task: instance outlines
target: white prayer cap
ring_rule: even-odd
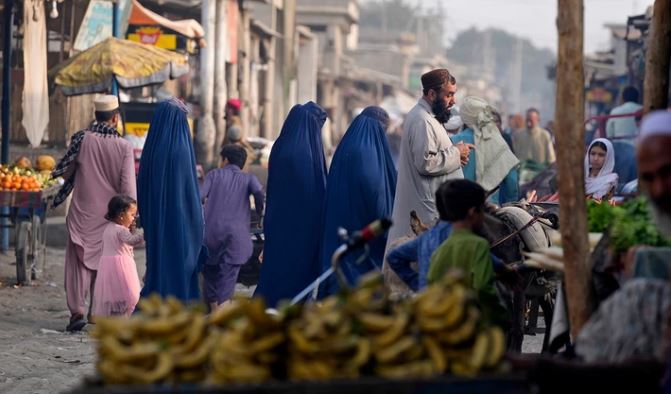
[[[662,110],[658,110],[650,113],[643,118],[640,129],[639,142],[650,136],[659,136],[657,135],[671,136],[671,112]]]
[[[117,97],[113,95],[104,95],[95,99],[94,104],[96,112],[108,112],[116,110],[119,108],[119,102]]]
[[[445,128],[448,130],[456,130],[460,129],[463,125],[463,123],[462,118],[458,115],[452,115],[449,119],[447,123],[445,124]]]

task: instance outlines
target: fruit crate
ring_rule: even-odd
[[[4,208],[0,215],[5,221],[0,227],[14,229],[17,278],[17,283],[21,285],[30,285],[32,280],[37,279],[43,270],[46,262],[46,245],[47,227],[44,221],[48,203],[58,192],[60,185],[55,185],[47,189],[35,192],[0,190],[0,207]]]
[[[61,186],[56,186],[37,192],[0,190],[0,206],[2,207],[36,209],[44,207],[49,199],[56,195],[60,187]]]
[[[89,380],[71,392],[71,394],[114,394],[187,393],[224,394],[353,394],[429,394],[448,393],[452,394],[471,393],[527,394],[535,391],[524,374],[502,375],[482,376],[475,378],[463,378],[452,376],[443,376],[430,379],[404,380],[392,380],[372,377],[353,380],[296,383],[288,382],[282,382],[253,385],[246,385],[219,387],[209,387],[197,385],[184,385],[175,387],[163,385],[159,386],[104,386],[98,381]]]

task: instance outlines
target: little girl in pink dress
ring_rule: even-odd
[[[143,234],[132,234],[130,230],[134,222],[137,211],[137,204],[135,200],[127,196],[120,195],[112,198],[108,205],[108,212],[105,218],[109,221],[103,233],[103,250],[96,278],[93,301],[92,316],[131,316],[139,299],[140,291],[140,283],[133,255],[133,248],[144,243]]]

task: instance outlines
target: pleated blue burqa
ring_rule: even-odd
[[[326,185],[326,167],[321,136],[321,130],[326,118],[326,112],[312,101],[302,105],[297,105],[292,108],[285,121],[280,134],[273,146],[268,163],[267,202],[264,223],[264,233],[265,237],[262,268],[255,296],[263,297],[269,306],[275,306],[279,300],[292,298],[319,276],[321,266],[319,252]]]
[[[331,255],[343,243],[336,232],[341,226],[351,234],[377,219],[385,217],[390,218],[392,214],[394,198],[396,188],[397,174],[386,137],[386,129],[389,123],[388,114],[381,108],[372,106],[367,108],[354,119],[339,144],[334,155],[328,175],[324,225],[322,234],[321,269],[325,272],[331,265]],[[386,235],[369,242],[369,255],[359,263],[355,262],[363,255],[359,251],[346,256],[341,261],[341,267],[350,285],[355,285],[361,275],[375,269],[382,269],[386,240]],[[329,295],[338,289],[337,282],[333,276],[320,287],[320,296]]]
[[[138,179],[138,207],[146,241],[146,273],[144,286],[141,293],[142,298],[156,292],[164,297],[171,295],[183,301],[197,301],[200,293],[198,277],[200,262],[207,256],[203,246],[203,235],[204,223],[197,178],[195,157],[187,119],[187,109],[183,103],[173,98],[160,103],[154,112],[141,158]]]

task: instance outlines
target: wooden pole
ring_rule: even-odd
[[[591,271],[588,265],[588,250],[587,219],[584,180],[584,131],[583,127],[584,111],[583,30],[584,9],[582,0],[558,0],[558,15],[557,24],[559,41],[558,48],[556,109],[555,123],[557,128],[556,136],[558,159],[558,175],[560,199],[560,220],[565,268],[565,281],[572,335],[575,337],[590,315],[591,289],[590,285]]]
[[[650,31],[647,41],[648,47],[646,58],[644,88],[644,112],[646,113],[654,110],[667,109],[669,89],[669,77],[671,58],[671,0],[655,0]]]
[[[225,118],[225,110],[228,97],[227,89],[226,70],[226,66],[228,47],[228,35],[227,16],[228,0],[216,0],[216,35],[215,42],[211,44],[215,45],[214,88],[214,101],[215,141],[213,145],[212,160],[211,166],[217,166],[219,159],[219,153],[225,138],[227,124]]]
[[[205,31],[205,37],[207,44],[200,52],[200,68],[199,72],[200,80],[200,101],[201,115],[198,121],[198,128],[196,134],[195,152],[198,163],[204,166],[207,171],[213,161],[213,154],[216,135],[216,125],[213,117],[214,95],[214,80],[216,33],[216,4],[215,0],[202,0],[201,21]]]

